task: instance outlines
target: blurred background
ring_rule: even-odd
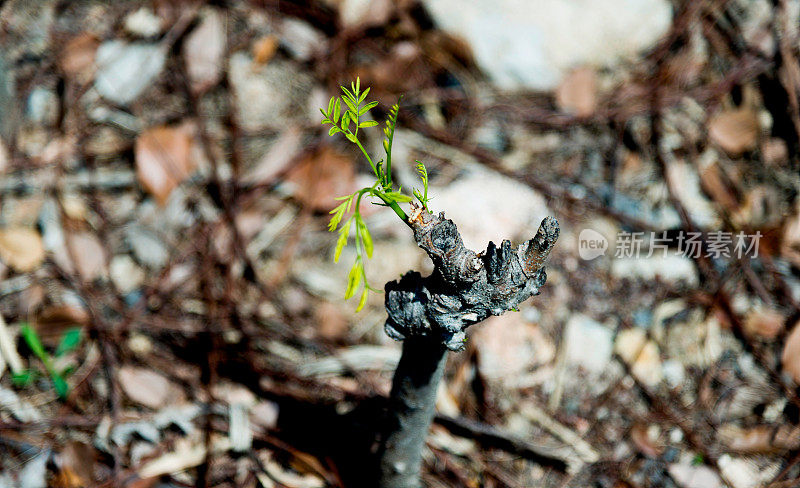
[[[424,483],[430,487],[777,488],[800,487],[800,219],[798,212],[800,129],[800,3],[796,0],[401,0],[105,1],[0,0],[0,487],[351,487],[363,474],[401,346],[383,334],[383,295],[372,293],[363,311],[343,298],[352,250],[333,264],[334,234],[325,229],[335,198],[372,183],[367,162],[343,137],[329,137],[318,110],[357,76],[379,103],[371,115],[380,122],[402,95],[394,152],[395,179],[407,190],[420,185],[414,170],[415,158],[428,165],[432,209],[454,219],[468,246],[479,252],[491,241],[530,239],[544,216],[557,216],[562,229],[541,294],[514,311],[471,328],[467,351],[450,356],[424,458]],[[408,270],[431,271],[431,264],[394,213],[368,204],[364,212],[376,246],[366,274],[377,288]],[[745,258],[712,247],[710,233],[757,235],[758,246]],[[621,252],[620,243],[635,233],[643,237],[639,255]],[[367,151],[380,153],[381,131],[363,131]],[[701,251],[687,254],[683,240],[689,232],[701,236]],[[581,242],[592,240],[604,253],[582,254]]]

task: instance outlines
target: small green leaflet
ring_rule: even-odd
[[[368,295],[369,289],[366,285],[363,289],[358,305],[355,312],[359,312],[363,308],[366,303]]]
[[[68,329],[64,334],[55,352],[56,357],[59,357],[72,351],[78,346],[81,340],[82,333],[81,328],[77,327]]]
[[[364,282],[356,311],[360,311],[368,300],[369,291],[381,292],[382,290],[371,287],[366,276],[364,260],[372,257],[374,249],[373,239],[361,215],[360,206],[363,197],[374,197],[372,204],[391,207],[400,218],[406,220],[408,217],[398,204],[412,202],[416,196],[426,209],[428,184],[427,172],[422,164],[418,162],[417,168],[423,183],[423,188],[412,192],[412,196],[404,194],[401,189],[393,189],[391,162],[392,143],[399,112],[399,103],[392,105],[389,110],[385,126],[380,126],[384,136],[382,143],[386,156],[375,163],[358,138],[359,130],[379,126],[378,120],[369,120],[368,115],[372,109],[378,106],[378,102],[367,99],[371,89],[367,86],[362,93],[359,77],[348,86],[341,85],[341,96],[330,98],[326,109],[319,109],[323,116],[322,124],[330,124],[329,133],[331,137],[341,132],[346,139],[356,145],[369,163],[377,179],[372,186],[363,188],[350,195],[337,198],[340,202],[330,213],[331,217],[327,227],[330,232],[338,230],[339,234],[334,247],[334,261],[338,262],[346,246],[351,243],[350,234],[355,219],[355,259],[349,272],[345,294],[346,299],[352,298]],[[352,209],[352,215],[346,218]]]
[[[362,276],[363,272],[363,265],[360,260],[357,259],[350,271],[348,278],[348,283],[345,295],[346,300],[352,297],[361,281]]]
[[[357,225],[360,236],[367,254],[368,258],[372,258],[373,248],[373,242],[370,234],[363,220],[359,215]]]
[[[351,217],[345,224],[339,232],[339,237],[336,245],[334,257],[334,262],[338,262],[342,251],[346,244],[348,239],[350,227],[352,221]]]

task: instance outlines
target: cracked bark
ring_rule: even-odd
[[[465,247],[455,224],[441,213],[437,217],[415,206],[407,222],[414,232],[415,242],[427,253],[434,263],[434,272],[426,278],[413,271],[405,274],[400,280],[387,283],[385,305],[388,315],[384,331],[394,339],[404,341],[401,359],[395,372],[388,408],[388,418],[382,436],[379,454],[379,488],[418,488],[423,445],[435,411],[436,391],[443,372],[447,350],[462,351],[466,342],[465,328],[492,315],[499,315],[514,309],[527,298],[538,294],[546,279],[544,263],[559,235],[558,222],[550,216],[543,220],[535,237],[515,248],[505,239],[499,248],[491,241],[486,251],[479,254]]]

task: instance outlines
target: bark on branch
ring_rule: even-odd
[[[399,280],[387,283],[385,305],[388,315],[384,330],[391,338],[404,341],[402,356],[394,377],[389,404],[389,414],[383,434],[379,457],[380,478],[378,484],[379,488],[418,488],[423,445],[435,411],[436,391],[443,372],[447,350],[459,351],[464,349],[466,328],[492,315],[499,315],[516,308],[521,302],[538,293],[546,278],[544,263],[559,235],[558,222],[550,216],[543,220],[535,237],[515,248],[505,239],[499,248],[491,241],[486,251],[479,254],[466,248],[455,224],[441,213],[435,216],[416,206],[408,220],[417,243],[432,259],[435,271],[426,278],[413,271],[406,274]]]
[[[437,216],[416,208],[409,219],[417,244],[432,258],[435,268],[430,276],[424,278],[417,272],[409,272],[398,281],[388,282],[385,287],[388,318],[385,325],[386,334],[398,341],[408,337],[425,336],[440,341],[450,350],[459,351],[464,348],[466,328],[485,319],[491,315],[500,315],[517,307],[521,302],[538,293],[546,278],[544,262],[559,236],[558,222],[553,217],[545,217],[535,237],[515,248],[506,240],[498,247],[491,241],[486,251],[479,254],[465,247],[454,223],[441,213]]]

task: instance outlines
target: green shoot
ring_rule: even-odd
[[[338,262],[343,249],[348,244],[353,228],[354,234],[356,257],[348,277],[345,299],[349,299],[361,288],[360,299],[356,311],[360,311],[365,304],[370,290],[381,292],[368,284],[364,265],[365,259],[372,257],[373,242],[360,210],[361,201],[364,196],[375,197],[381,202],[372,202],[377,205],[390,207],[401,220],[408,223],[408,217],[399,205],[413,201],[413,197],[402,193],[402,188],[394,189],[392,177],[392,162],[391,155],[393,139],[400,105],[394,104],[390,109],[383,131],[384,135],[383,146],[387,157],[375,163],[364,147],[359,136],[359,130],[377,126],[378,121],[366,119],[371,109],[378,105],[377,101],[366,101],[370,88],[361,91],[360,81],[358,77],[349,87],[340,87],[343,93],[342,97],[332,97],[326,110],[321,108],[323,125],[330,124],[329,136],[341,133],[351,142],[357,146],[368,162],[376,179],[372,186],[363,188],[352,194],[336,198],[341,203],[330,212],[332,216],[327,229],[332,232],[338,230],[339,234],[334,251],[334,261]],[[422,163],[418,162],[417,169],[422,178],[424,193],[414,191],[413,194],[427,210],[428,193],[428,182],[427,171]],[[345,218],[352,210],[352,216]]]
[[[423,192],[421,192],[417,189],[413,190],[413,194],[421,204],[425,210],[430,211],[427,204],[429,200],[428,193],[428,177],[427,170],[423,163],[417,160],[417,164],[416,168],[420,176],[421,180],[423,184]]]
[[[65,399],[70,391],[66,378],[70,372],[70,368],[57,371],[54,359],[57,359],[76,349],[80,344],[82,333],[81,328],[72,328],[67,330],[62,337],[53,357],[46,351],[36,331],[29,324],[24,324],[21,330],[22,337],[35,356],[40,359],[52,381],[55,391],[61,399]],[[36,370],[28,369],[12,376],[12,382],[19,387],[24,387],[30,384],[40,376]]]

